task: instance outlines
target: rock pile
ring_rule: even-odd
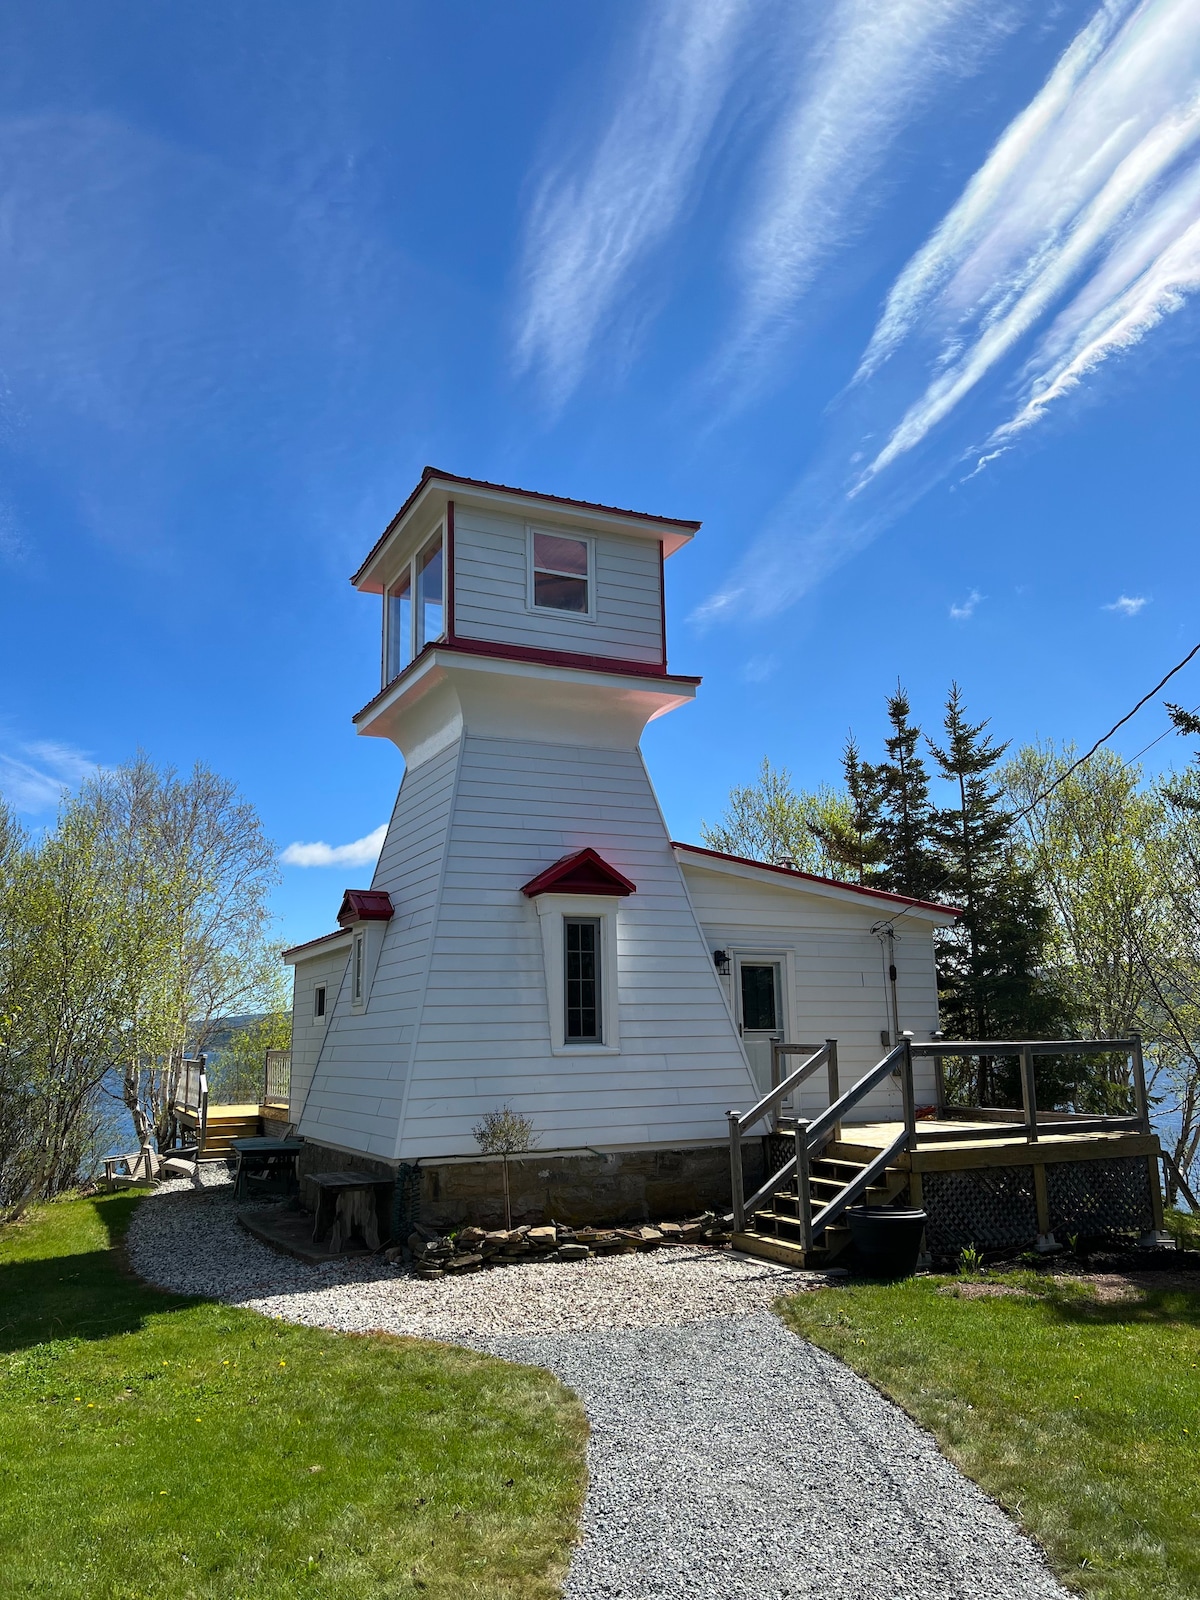
[[[595,1255],[623,1254],[654,1249],[669,1244],[724,1246],[732,1239],[725,1222],[710,1212],[694,1219],[625,1228],[567,1227],[555,1223],[489,1231],[473,1226],[445,1235],[416,1223],[406,1245],[391,1247],[384,1255],[392,1264],[411,1261],[418,1278],[439,1279],[448,1274],[467,1273],[525,1263],[580,1261]]]

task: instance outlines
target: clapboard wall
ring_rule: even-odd
[[[528,604],[528,526],[524,520],[463,506],[456,508],[454,547],[455,636],[465,638],[661,665],[663,660],[660,548],[657,540],[602,533],[589,535],[594,545],[595,619],[559,612],[533,611]],[[537,523],[543,531],[583,538],[579,530]]]

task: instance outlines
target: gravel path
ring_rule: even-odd
[[[793,1336],[767,1309],[778,1293],[819,1285],[822,1277],[722,1253],[676,1248],[636,1254],[424,1283],[371,1257],[313,1268],[279,1256],[239,1229],[224,1173],[206,1174],[206,1188],[168,1184],[136,1211],[127,1246],[136,1270],[161,1286],[218,1298],[291,1321],[346,1330],[378,1329],[462,1343],[553,1370],[583,1398],[592,1424],[584,1530],[566,1582],[569,1600],[897,1600],[1068,1600],[1036,1548],[995,1505],[941,1456],[932,1438],[837,1360]]]

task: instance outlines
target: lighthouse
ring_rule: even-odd
[[[335,933],[286,953],[296,972],[291,1119],[326,1165],[376,1163],[381,1171],[421,1168],[434,1212],[448,1222],[469,1217],[481,1162],[473,1130],[487,1113],[508,1106],[531,1125],[538,1155],[524,1165],[557,1190],[556,1215],[661,1215],[728,1198],[727,1109],[751,1106],[768,1085],[771,1040],[840,1034],[844,1058],[874,1061],[891,1000],[878,981],[880,896],[779,868],[672,843],[639,747],[646,725],[691,703],[700,680],[669,670],[663,568],[697,533],[698,523],[506,487],[428,468],[351,580],[374,604],[380,630],[380,688],[353,717],[359,735],[391,741],[403,759],[403,778],[370,888],[344,893]],[[937,1027],[931,931],[947,918],[932,907],[910,913],[898,960],[905,1027]]]

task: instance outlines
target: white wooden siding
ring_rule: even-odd
[[[292,1123],[299,1120],[326,1035],[335,1001],[347,966],[348,952],[345,947],[335,947],[331,950],[318,949],[295,962],[293,986],[293,1016],[289,1116]],[[314,988],[320,984],[326,985],[326,1016],[320,1023],[315,1020],[313,1014]]]
[[[543,1148],[721,1140],[728,1105],[748,1103],[754,1090],[638,750],[613,752],[466,735],[449,842],[449,854],[409,1096],[398,1151],[402,1159],[476,1152],[470,1131],[485,1112],[506,1102],[533,1118]],[[536,909],[519,887],[553,861],[588,844],[637,884],[637,892],[617,903],[619,1055],[552,1055],[542,946]]]
[[[595,534],[595,620],[528,609],[527,523],[463,506],[455,511],[455,631],[460,637],[660,664],[662,659],[659,545],[656,541],[608,534]]]
[[[841,1089],[847,1089],[882,1057],[881,1030],[891,1031],[890,995],[881,943],[870,928],[893,910],[864,900],[861,908],[795,887],[777,888],[684,862],[683,875],[710,949],[782,955],[790,951],[794,984],[787,998],[788,1022],[793,1042],[821,1044],[827,1036],[838,1039]],[[901,916],[896,923],[895,957],[901,1031],[911,1029],[918,1039],[928,1039],[938,1027],[933,928],[926,922]],[[890,1080],[873,1092],[853,1114],[853,1121],[898,1118],[902,1110],[898,1083]],[[933,1063],[918,1059],[914,1064],[914,1088],[918,1104],[933,1104],[935,1095]],[[802,1107],[811,1118],[827,1104],[826,1079],[819,1073],[804,1088]],[[726,982],[731,1004],[734,1000],[731,976]]]
[[[458,762],[459,746],[453,745],[405,774],[372,885],[390,893],[395,912],[386,929],[367,1007],[353,1013],[347,983],[344,979],[327,1026],[327,1033],[299,1128],[301,1135],[388,1159],[394,1155],[411,1047],[424,989]]]

